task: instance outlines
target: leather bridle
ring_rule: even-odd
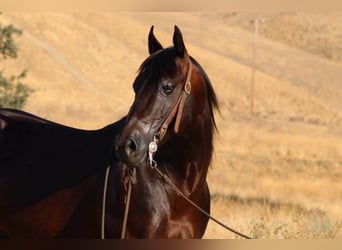
[[[159,170],[157,162],[153,158],[158,149],[158,145],[165,135],[167,131],[169,126],[175,117],[176,117],[174,128],[175,133],[179,132],[180,123],[182,118],[184,106],[186,100],[188,96],[191,92],[191,85],[192,63],[189,57],[189,64],[185,83],[181,92],[174,106],[168,116],[165,120],[160,128],[154,136],[152,141],[150,142],[148,156],[149,154],[149,163],[150,167],[154,170],[159,177],[169,184],[176,193],[183,198],[199,211],[205,215],[216,223],[228,230],[246,239],[250,239],[252,238],[239,232],[229,227],[213,217],[208,213],[187,197],[175,184],[167,173],[166,174]],[[125,209],[123,222],[122,227],[121,235],[121,239],[126,239],[126,230],[131,196],[132,186],[136,181],[135,176],[135,168],[130,168],[125,178],[125,190],[127,191],[125,197]],[[105,204],[106,196],[108,179],[110,167],[109,165],[106,172],[103,196],[103,203],[101,233],[101,239],[105,238],[104,228],[105,226],[105,210],[106,202]]]
[[[158,132],[159,140],[162,140],[165,135],[167,131],[168,127],[176,115],[177,115],[174,128],[175,133],[178,133],[182,116],[185,102],[188,96],[191,92],[191,85],[192,65],[190,58],[189,59],[188,68],[185,82],[182,89],[181,93],[178,98],[174,106],[166,119],[160,128]]]

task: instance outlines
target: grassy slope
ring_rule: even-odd
[[[105,14],[19,13],[9,13],[0,16],[1,23],[13,23],[24,29],[24,34],[19,43],[20,48],[19,59],[5,64],[4,69],[10,72],[27,67],[29,71],[27,80],[36,90],[25,109],[55,121],[73,126],[91,129],[103,126],[125,114],[133,98],[132,83],[139,65],[147,55],[147,34],[151,24],[155,24],[155,32],[160,41],[167,46],[171,44],[173,24],[178,24],[182,30],[189,51],[205,68],[217,91],[221,107],[221,115],[217,115],[219,133],[216,138],[216,148],[212,166],[208,179],[213,196],[211,213],[235,228],[259,238],[341,238],[342,201],[342,108],[342,66],[340,62],[340,51],[337,47],[341,44],[340,14],[310,15],[305,13],[282,15],[272,15],[273,21],[268,23],[258,40],[258,70],[256,75],[255,116],[252,120],[249,115],[249,94],[252,34],[247,28],[246,23],[251,16],[245,14],[185,13],[109,13]],[[210,222],[205,238],[235,238]],[[303,27],[309,27],[316,32],[308,38]],[[331,49],[330,57],[320,53],[322,47]],[[315,37],[325,37],[324,46]]]

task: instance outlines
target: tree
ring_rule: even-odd
[[[0,108],[14,108],[19,109],[23,108],[30,94],[32,93],[33,89],[26,84],[22,83],[22,79],[26,77],[27,70],[23,70],[20,74],[7,77],[4,74],[3,70],[0,70]],[[20,36],[23,32],[11,25],[2,26],[0,22],[0,61],[5,60],[9,58],[17,58],[17,52],[18,50],[13,37],[15,35]]]

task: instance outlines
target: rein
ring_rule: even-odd
[[[203,214],[213,221],[227,230],[231,231],[231,232],[240,236],[246,239],[252,239],[252,238],[235,230],[216,219],[186,196],[177,186],[171,179],[169,175],[168,174],[164,174],[158,167],[158,166],[157,162],[153,159],[153,155],[157,152],[158,148],[158,142],[155,138],[149,145],[149,159],[150,167],[155,171],[158,176],[171,186],[174,191],[180,196],[183,198],[194,207]]]
[[[205,215],[219,225],[237,235],[238,235],[243,238],[248,239],[252,239],[251,237],[241,233],[235,230],[221,222],[217,219],[212,216],[194,202],[185,195],[177,186],[171,179],[168,175],[163,173],[159,168],[158,170],[157,163],[152,159],[150,159],[150,166],[153,170],[155,170],[158,176],[171,186],[174,191],[194,207],[203,214]],[[152,161],[153,163],[152,165],[151,163]]]

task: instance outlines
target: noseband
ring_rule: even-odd
[[[192,63],[190,57],[189,59],[189,64],[185,82],[183,86],[182,90],[176,102],[171,111],[156,134],[154,135],[153,139],[154,140],[150,142],[149,147],[149,158],[150,166],[152,167],[156,166],[156,162],[153,159],[153,157],[156,152],[158,148],[158,144],[164,137],[172,120],[176,117],[174,128],[175,133],[178,133],[181,121],[183,115],[184,105],[186,100],[188,96],[191,92],[191,85]]]

